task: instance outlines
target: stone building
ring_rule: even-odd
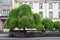
[[[5,20],[6,20],[8,15],[7,14],[8,11],[13,8],[17,7],[22,4],[27,4],[31,6],[33,12],[35,13],[39,13],[40,14],[42,18],[50,18],[54,21],[60,21],[60,0],[0,0],[0,31],[3,31],[4,27],[4,25],[3,25]]]
[[[9,14],[7,14],[10,9],[12,9],[12,2],[13,4],[12,0],[0,0],[0,31],[3,31],[4,27],[4,22],[7,18],[7,15]]]
[[[42,18],[50,18],[54,21],[60,21],[60,0],[13,0],[13,8],[14,8],[22,4],[27,4],[31,6],[33,12],[36,13],[36,12],[40,14]]]

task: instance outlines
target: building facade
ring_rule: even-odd
[[[0,0],[0,31],[3,31],[4,25],[4,23],[7,18],[7,15],[9,14],[7,14],[10,9],[12,9],[12,2],[13,4],[12,0]]]
[[[35,13],[39,13],[40,14],[42,18],[50,18],[54,21],[60,21],[60,0],[14,0],[13,3],[13,8],[14,8],[22,4],[27,4],[31,6],[33,12]]]
[[[54,21],[60,21],[60,0],[0,0],[0,31],[3,31],[4,25],[4,23],[7,18],[8,14],[7,14],[10,9],[17,7],[22,4],[27,4],[31,6],[33,12],[35,13],[39,13],[40,14],[42,18],[50,18]]]

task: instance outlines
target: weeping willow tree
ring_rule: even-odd
[[[29,5],[24,4],[20,6],[20,10],[21,9],[19,12],[18,17],[18,27],[19,29],[22,28],[25,30],[25,28],[34,28],[35,26],[35,24],[32,13],[31,8]]]
[[[36,26],[38,27],[38,25],[35,24],[40,24],[41,21],[40,21],[42,19],[39,17],[39,14],[37,15],[36,14],[34,15],[32,13],[31,7],[28,5],[26,4],[20,5],[19,7],[15,8],[14,9],[10,10],[10,12],[8,13],[8,17],[7,20],[5,21],[5,24],[4,24],[5,28],[9,28],[10,30],[14,30],[15,28],[19,28],[19,29],[23,28],[25,30],[25,28],[36,28]],[[37,17],[38,19],[36,19]],[[37,21],[37,20],[39,20]],[[36,16],[35,15],[36,15]],[[40,18],[40,19],[39,18]],[[42,26],[41,27],[42,27]]]
[[[10,10],[8,14],[8,17],[5,22],[4,25],[5,28],[10,28],[8,29],[13,30],[16,26],[17,28],[17,21],[18,23],[17,19],[18,13],[18,8],[13,8],[15,9]]]
[[[42,25],[42,23],[40,15],[38,13],[34,13],[33,15],[35,22],[35,23],[37,30],[42,30],[40,31],[44,30],[44,25]]]

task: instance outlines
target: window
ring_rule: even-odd
[[[24,4],[20,2],[19,5]]]
[[[26,0],[24,3],[27,4]]]
[[[50,11],[49,14],[49,18],[53,18],[53,12]]]
[[[5,5],[10,5],[10,0],[2,0],[2,4]]]
[[[31,1],[29,4],[32,9],[33,7],[33,3]]]
[[[7,16],[7,12],[8,14],[9,9],[3,9],[1,17],[2,16]]]
[[[39,12],[41,17],[42,19],[43,17],[43,12]]]
[[[53,9],[53,4],[51,3],[49,3],[49,9]]]
[[[58,3],[58,9],[60,9],[60,3]]]
[[[60,19],[60,13],[59,11],[58,16]]]
[[[43,9],[43,3],[39,3],[39,9]]]

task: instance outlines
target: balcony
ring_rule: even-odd
[[[7,13],[3,14],[4,13],[0,13],[0,17],[7,17],[9,15]]]
[[[9,15],[0,13],[0,19],[7,19],[7,16]]]
[[[0,15],[0,17],[7,17],[7,15]]]

